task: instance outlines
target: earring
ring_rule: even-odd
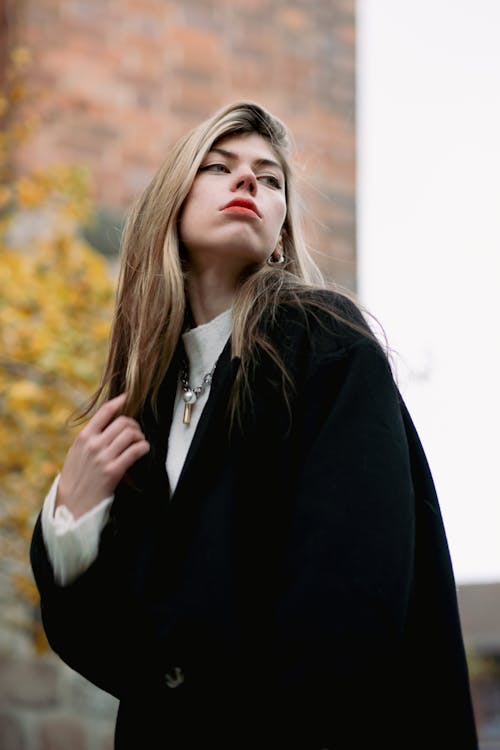
[[[280,254],[278,259],[276,260],[272,259],[274,258],[274,252],[266,261],[268,265],[272,266],[279,265],[283,264],[286,260],[284,254]]]
[[[283,251],[282,236],[281,235],[275,249],[271,255],[267,258],[266,263],[272,266],[282,264],[286,261]],[[275,253],[279,253],[277,259],[275,257]]]

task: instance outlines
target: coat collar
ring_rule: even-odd
[[[150,453],[136,464],[137,469],[134,474],[149,503],[153,498],[163,506],[167,505],[174,513],[176,508],[189,504],[191,498],[199,493],[190,491],[194,483],[198,489],[208,479],[208,475],[217,463],[217,458],[223,454],[222,443],[228,440],[227,417],[227,409],[230,393],[240,362],[238,357],[231,358],[231,340],[229,337],[218,360],[213,376],[208,398],[195,430],[175,491],[171,493],[166,470],[166,460],[168,448],[168,442],[178,384],[180,364],[184,352],[181,340],[159,391],[158,398],[158,418],[154,416],[150,405],[145,410],[142,423],[147,438],[151,445]]]
[[[205,474],[216,461],[220,446],[221,440],[227,440],[227,430],[223,428],[227,420],[227,410],[231,388],[239,365],[239,358],[231,358],[231,339],[229,338],[225,345],[217,363],[213,376],[208,398],[195,430],[177,485],[171,496],[171,503],[186,502],[186,497],[189,493],[189,488],[194,481],[198,487],[202,486]],[[168,431],[170,431],[173,409],[173,401],[169,414]],[[177,381],[173,396],[174,400],[177,386]],[[163,463],[165,466],[166,451],[165,451]]]

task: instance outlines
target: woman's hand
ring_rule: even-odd
[[[123,393],[103,404],[78,435],[68,452],[62,469],[57,494],[56,505],[66,505],[76,519],[90,510],[105,498],[113,494],[118,483],[132,464],[149,451],[150,446],[136,420],[119,414],[127,395]]]

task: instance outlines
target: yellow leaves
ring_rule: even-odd
[[[105,260],[77,235],[49,237],[27,249],[13,250],[0,241],[0,558],[16,561],[25,571],[13,583],[28,604],[36,601],[36,591],[29,579],[28,551],[34,520],[52,480],[61,468],[67,451],[77,432],[66,425],[71,415],[85,403],[98,385],[106,354],[114,295],[114,285]]]
[[[47,375],[68,377],[76,388],[86,390],[91,383],[95,383],[104,358],[109,333],[114,287],[105,260],[80,239],[66,237],[56,239],[30,251],[16,251],[1,247],[0,280],[0,350],[8,353],[9,361],[28,363],[42,370]]]
[[[82,202],[86,203],[81,172],[74,179],[67,170],[59,169],[47,176],[37,172],[23,183],[33,202],[39,201],[42,210],[51,199],[50,186],[58,184],[61,199],[52,211],[48,234],[26,247],[11,248],[0,238],[0,558],[13,559],[26,570],[14,584],[28,603],[37,600],[29,578],[28,549],[35,516],[54,477],[61,468],[67,451],[77,432],[66,425],[71,415],[85,403],[98,385],[106,355],[115,289],[106,261],[79,236],[77,223],[61,219],[58,212],[72,202],[64,192],[67,185],[82,192]],[[24,215],[18,205],[11,215],[11,222]]]
[[[106,355],[115,289],[106,261],[81,236],[80,227],[92,214],[93,208],[90,196],[90,176],[86,168],[57,164],[16,177],[9,172],[9,154],[27,135],[34,123],[26,117],[19,117],[20,105],[29,98],[21,73],[30,62],[27,49],[18,48],[11,54],[11,63],[4,75],[4,90],[0,92],[0,557],[16,571],[11,582],[30,606],[37,601],[37,593],[30,576],[28,548],[35,519],[51,482],[62,466],[65,455],[79,428],[68,428],[68,419],[85,404],[98,385]]]
[[[17,201],[21,208],[32,208],[41,204],[46,197],[46,194],[41,186],[35,180],[24,177],[17,181],[15,188]]]
[[[0,210],[7,206],[11,200],[12,195],[12,191],[8,186],[4,186],[0,185]]]
[[[18,410],[27,409],[31,409],[35,407],[40,399],[41,385],[30,380],[21,380],[10,384],[7,388],[5,394],[5,405],[7,409]]]
[[[14,184],[14,195],[19,209],[32,209],[49,205],[59,211],[62,219],[66,218],[76,222],[84,222],[91,213],[92,205],[89,196],[89,176],[88,171],[80,167],[61,165],[54,165],[44,171],[38,170],[27,176],[20,177]]]
[[[18,575],[17,575],[13,577],[14,579],[14,583],[17,589],[21,595],[28,599],[34,604],[38,601],[38,595],[36,587],[34,584],[34,582]]]
[[[28,116],[24,110],[28,109],[26,105],[33,99],[33,91],[29,90],[26,84],[24,76],[31,59],[28,48],[19,46],[10,51],[9,59],[3,71],[0,93],[0,182],[7,182],[10,176],[10,162],[9,157],[13,148],[27,139],[33,130],[37,119],[32,113]],[[22,117],[16,116],[22,113]]]
[[[16,104],[24,100],[25,94],[25,87],[22,82],[16,81],[11,84],[9,92],[9,98],[12,103]]]
[[[102,320],[96,320],[92,325],[90,335],[94,338],[99,341],[107,340],[109,335],[110,329],[109,322]]]
[[[10,55],[10,59],[15,69],[24,69],[31,60],[31,54],[27,47],[18,46],[11,51]]]

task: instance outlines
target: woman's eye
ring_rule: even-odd
[[[259,181],[260,180],[272,187],[276,189],[281,189],[282,185],[281,186],[281,181],[276,177],[273,175],[263,175],[259,177]]]
[[[227,165],[220,163],[213,163],[206,165],[202,166],[199,171],[208,171],[218,173],[224,173],[229,171]]]

